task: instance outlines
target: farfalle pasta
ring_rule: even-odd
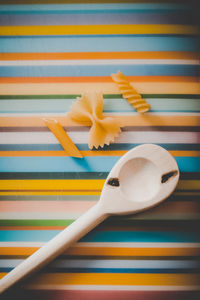
[[[102,93],[85,93],[74,102],[68,115],[72,120],[79,124],[84,125],[89,123],[91,126],[89,133],[89,139],[88,144],[90,149],[94,148],[102,147],[106,144],[109,145],[118,135],[121,131],[120,127],[118,123],[114,118],[103,115],[103,98]]]
[[[151,107],[149,103],[147,103],[145,99],[141,97],[141,96],[132,86],[125,75],[121,72],[119,70],[117,74],[112,74],[111,76],[114,82],[116,82],[123,97],[124,98],[140,113],[144,113],[148,111]]]

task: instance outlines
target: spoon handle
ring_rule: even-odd
[[[102,210],[98,203],[95,205],[84,214],[47,243],[33,254],[30,256],[0,280],[0,293],[1,293],[20,280],[24,278],[28,275],[39,269],[43,266],[51,261],[87,233],[104,220],[107,216]]]

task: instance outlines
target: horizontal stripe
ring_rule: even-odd
[[[155,131],[162,132],[173,132],[178,130],[180,132],[199,132],[200,130],[200,126],[182,126],[177,128],[177,126],[148,126],[150,127],[137,125],[135,126],[125,126],[120,130],[123,132],[135,132],[133,131],[139,132],[137,131],[146,132],[152,132],[150,131],[157,132]],[[49,132],[48,128],[43,126],[44,127],[34,126],[36,127],[31,126],[21,127],[17,126],[13,127],[5,126],[6,127],[1,126],[0,128],[0,132]],[[81,126],[75,125],[77,126],[63,126],[64,129],[68,132],[81,132],[79,131],[85,132],[89,131],[89,126],[79,125]],[[3,117],[2,120],[4,120]]]
[[[53,202],[54,201],[48,202],[44,201],[44,202],[40,201],[40,203],[38,207],[38,202],[30,201],[29,202],[23,201],[12,201],[14,202],[8,201],[10,202],[1,201],[1,211],[0,213],[5,212],[45,212],[53,212],[51,211],[57,212],[61,211],[59,212],[65,211],[68,213],[77,213],[81,212],[82,213],[86,211],[92,207],[95,203],[94,201],[69,201],[65,202],[61,201],[57,201]]]
[[[199,33],[197,26],[185,25],[165,25],[161,24],[158,26],[153,24],[143,25],[130,24],[99,25],[93,24],[92,26],[88,25],[55,25],[57,26],[49,25],[45,25],[37,26],[39,25],[31,26],[1,26],[0,36],[39,36],[43,35],[47,36],[51,35],[85,35],[87,32],[87,35],[105,35],[103,34],[112,35],[118,35],[127,34],[131,35],[136,34],[179,34],[194,35]]]
[[[119,68],[121,71],[129,76],[159,76],[163,75],[168,76],[198,76],[198,66],[186,64],[182,63],[181,65],[177,64],[140,64],[125,64],[123,60],[121,65],[119,61],[117,64],[108,64],[110,63],[102,64],[92,64],[90,65],[84,64],[71,65],[73,64],[54,65],[44,65],[32,66],[28,65],[24,66],[0,66],[1,77],[30,77],[55,76],[70,76],[74,77],[87,76],[108,76],[112,73],[116,72]]]
[[[178,228],[181,232],[186,225],[192,232],[192,230],[196,231],[196,229],[199,225],[199,213],[194,212],[188,212],[174,213],[172,209],[168,209],[165,214],[164,209],[159,211],[158,212],[158,208],[150,213],[146,213],[143,215],[137,216],[130,218],[129,217],[121,219],[116,217],[114,218],[115,222],[111,219],[106,222],[110,222],[115,225],[108,227],[102,229],[105,230],[120,230],[124,228],[129,231],[134,225],[134,229],[139,231],[143,229],[145,230],[148,226],[138,227],[134,224],[151,224],[156,224],[156,226],[161,223],[167,224],[168,222],[180,225],[181,223],[182,227],[178,226]],[[0,230],[63,230],[78,218],[81,214],[72,215],[70,216],[63,213],[57,213],[56,212],[54,216],[52,212],[45,215],[37,217],[36,212],[35,215],[33,213],[30,219],[23,218],[23,215],[21,219],[17,219],[17,215],[16,213],[13,220],[11,214],[10,217],[0,220]],[[74,218],[72,219],[65,219],[69,216]],[[125,226],[125,224],[129,224],[130,227]],[[148,227],[154,230],[156,229],[152,227]],[[117,225],[119,227],[113,227]],[[170,227],[169,230],[173,230]],[[173,228],[177,228],[176,226]]]
[[[49,190],[47,191],[56,190],[68,191],[73,190],[81,191],[88,190],[101,190],[106,180],[98,179],[87,179],[89,180],[81,179],[76,180],[70,179],[54,180],[48,179],[50,180],[33,180],[35,179],[29,180],[8,180],[0,180],[1,191],[7,191],[11,190],[18,191],[23,191],[28,190],[32,191],[37,190],[35,191]],[[177,189],[185,190],[189,189],[198,190],[200,185],[199,186],[200,180],[181,180],[178,184]],[[197,168],[199,167],[198,162],[199,164],[200,158],[197,162]]]
[[[132,115],[120,116],[112,115],[120,125],[120,127],[129,126],[149,126],[150,123],[152,127],[153,126],[199,126],[199,118],[193,114],[194,115],[176,115],[176,117],[169,115],[162,115],[162,123],[160,116],[149,114],[145,114],[145,119],[142,115],[136,114],[138,115]],[[44,127],[44,123],[41,117],[35,116],[20,116],[20,118],[15,116],[10,117],[6,116],[6,117],[0,116],[0,127],[4,127],[9,126],[13,127],[17,126],[21,127],[25,126],[40,127]],[[54,118],[60,122],[62,126],[72,126],[77,125],[68,118],[55,115],[51,115],[52,118]],[[90,126],[89,122],[87,125],[85,126]]]
[[[0,95],[0,100],[42,100],[46,99],[48,100],[63,99],[67,100],[68,99],[72,99],[76,100],[76,98],[81,96],[81,94],[75,94],[51,95],[40,95],[36,94],[38,95]],[[192,98],[195,99],[200,99],[200,94],[192,95],[194,94],[170,94],[166,93],[164,94],[142,94],[140,95],[144,98],[153,99],[161,98],[163,99],[167,98],[171,99],[175,98],[188,99]],[[104,99],[122,99],[122,95],[120,94],[105,94],[103,95]],[[136,77],[133,78],[136,79]]]
[[[121,13],[99,13],[75,14],[67,14],[63,12],[63,14],[48,14],[48,12],[45,14],[34,14],[34,17],[30,16],[31,14],[31,9],[29,14],[6,14],[2,14],[0,20],[0,26],[4,26],[35,25],[74,25],[113,24],[176,24],[186,24],[190,23],[190,18],[183,13],[179,11],[179,13],[168,14],[163,12],[161,15],[153,11],[153,13],[141,13],[135,12],[129,13],[127,12],[123,14],[123,9]]]
[[[114,143],[129,143],[130,141],[134,141],[134,143],[179,143],[198,144],[200,140],[200,132],[166,132],[168,131],[162,132],[153,132],[155,131],[148,132],[136,131],[132,132],[128,132],[123,132],[116,138]],[[27,144],[58,144],[59,142],[51,132],[40,132],[39,134],[36,132],[0,132],[0,144],[22,144],[20,145]],[[79,144],[87,144],[89,135],[89,132],[68,132],[69,137],[71,138],[74,143]]]
[[[166,244],[166,248],[152,248],[152,246],[144,248],[140,247],[127,248],[119,247],[121,248],[113,247],[109,248],[109,247],[70,247],[70,248],[65,255],[69,255],[74,256],[78,255],[85,256],[102,256],[100,257],[111,256],[113,257],[118,256],[122,256],[141,257],[146,256],[150,257],[179,256],[199,256],[200,252],[199,248],[187,247],[182,247],[180,242],[180,247],[176,247],[169,248]],[[18,247],[13,246],[11,247],[4,247],[0,246],[0,255],[13,256],[27,256],[33,254],[37,249],[38,251],[38,246],[32,247],[28,246],[22,247],[18,246]]]
[[[98,201],[100,197],[96,196],[83,196],[85,195],[79,196],[64,196],[60,197],[56,196],[52,196],[48,195],[50,196],[21,196],[16,198],[15,196],[0,196],[0,201],[42,201],[68,201]],[[188,201],[188,197],[191,201],[197,201],[199,200],[198,195],[194,195],[190,194],[185,195],[185,196],[175,191],[172,196],[171,195],[168,199],[168,201]],[[114,222],[113,218],[112,221],[113,222]]]
[[[67,226],[84,213],[96,203],[92,201],[88,201],[88,203],[81,201],[76,201],[75,205],[70,205],[69,201],[66,203],[62,201],[65,205],[60,204],[59,201],[56,201],[55,205],[51,205],[46,201],[45,205],[49,205],[49,207],[45,209],[41,200],[40,203],[41,208],[37,208],[38,202],[29,201],[27,205],[22,204],[21,205],[19,201],[15,201],[16,205],[10,204],[10,201],[7,201],[7,205],[1,200],[2,211],[0,213],[0,226],[19,226],[25,226],[24,231],[26,229],[30,230],[31,228],[28,226],[39,226],[50,225],[55,224],[60,221],[60,224]],[[166,203],[161,206],[156,208],[151,213],[147,213],[147,218],[149,216],[158,218],[167,214],[176,215],[192,215],[196,214],[196,217],[200,216],[198,215],[199,204],[194,202],[187,202],[182,201],[181,203]],[[16,227],[10,228],[12,227],[8,227],[9,230],[16,230],[21,228]],[[35,228],[42,230],[48,230],[52,228]],[[134,229],[139,231],[143,229],[139,229],[134,226]],[[61,220],[66,220],[66,222],[62,224]],[[53,229],[61,229],[54,225],[56,227]],[[78,207],[80,202],[83,204]],[[53,211],[54,206],[57,208]],[[146,218],[144,214],[143,219]],[[3,227],[2,230],[7,229]],[[18,205],[18,208],[15,206]]]
[[[76,300],[85,299],[90,300],[97,299],[95,300],[108,299],[114,299],[118,300],[123,299],[130,300],[139,298],[141,300],[145,300],[147,296],[157,300],[163,299],[170,300],[175,300],[198,299],[199,293],[198,289],[194,290],[194,286],[162,286],[127,286],[119,285],[115,286],[109,285],[101,285],[97,287],[96,285],[75,285],[71,286],[67,285],[61,287],[60,285],[53,285],[48,288],[43,285],[43,289],[40,289],[39,294],[37,289],[27,289],[21,290],[17,293],[21,299],[27,299],[33,297],[37,298],[38,300],[42,300],[45,298],[50,300],[57,299],[72,299]],[[16,294],[15,291],[9,293],[14,298]]]
[[[135,52],[129,51],[124,52],[80,52],[58,53],[60,52],[54,53],[0,53],[0,61],[6,60],[8,61],[11,60],[13,61],[18,60],[64,60],[79,59],[77,60],[85,59],[89,60],[90,59],[107,59],[105,60],[114,59],[171,59],[194,60],[198,59],[198,52],[172,51],[149,51],[151,52],[145,51],[138,51],[140,52],[134,51]]]
[[[172,211],[176,204],[168,206],[171,208],[166,210],[165,216],[160,214],[168,205],[163,205],[159,208],[152,210],[151,215],[152,216],[154,215],[155,218],[149,218],[150,212],[146,214],[147,218],[145,220],[145,215],[143,215],[143,218],[134,218],[135,216],[131,218],[129,216],[122,218],[118,216],[108,218],[99,228],[103,230],[135,230],[137,231],[149,229],[150,230],[157,230],[159,225],[160,230],[174,230],[175,227],[177,231],[183,231],[186,227],[188,231],[197,231],[197,228],[199,228],[199,220],[186,219],[174,219],[178,214]],[[40,219],[12,219],[8,219],[0,220],[0,230],[63,230],[67,226],[71,224],[75,219],[63,219],[59,218],[45,219],[44,218]],[[170,223],[170,228],[169,225],[169,219],[166,218],[167,214],[171,214]],[[181,214],[178,215],[181,216]]]
[[[22,173],[17,174],[15,173],[7,173],[7,175],[4,171],[3,175],[1,172],[0,177],[1,179],[5,179],[7,178],[12,179],[20,177],[22,180],[24,175],[27,179],[32,178],[32,179],[37,178],[47,178],[51,179],[51,176],[56,179],[66,178],[76,178],[76,176],[80,176],[80,178],[82,178],[81,176],[85,176],[85,178],[92,178],[89,176],[93,176],[93,179],[99,178],[104,178],[108,175],[103,173],[102,172],[97,174],[93,173],[93,174],[87,174],[81,173],[83,174],[70,173],[52,174],[45,174],[39,173],[33,174],[30,172],[23,175]],[[0,151],[0,157],[11,157],[40,156],[52,156],[50,157],[57,156],[68,156],[65,151],[21,151],[13,151],[9,150],[7,151]],[[80,151],[83,157],[84,156],[120,156],[124,155],[127,151],[126,150],[122,150],[116,151],[118,150],[111,151],[113,150],[105,151],[107,150],[102,151],[98,150],[99,151],[93,151],[89,150],[91,151]],[[173,151],[168,151],[174,156],[183,156],[196,157],[200,156],[200,151],[187,151],[179,150],[175,151],[171,150]],[[193,178],[197,175],[193,174],[189,177]],[[0,149],[1,150],[1,146]]]
[[[63,269],[57,268],[49,268],[45,269],[46,273],[85,273],[105,273],[103,274],[110,273],[114,273],[121,274],[119,273],[128,274],[164,274],[162,273],[169,274],[178,274],[176,273],[183,274],[189,274],[187,273],[194,274],[199,273],[199,269],[194,269],[196,268],[190,269],[164,269],[166,268],[160,269],[153,268],[149,269],[129,268],[130,269],[114,268],[78,268],[76,269],[68,267],[66,268],[61,268]],[[2,267],[1,269],[0,267],[0,272],[9,272],[15,268],[7,267]]]
[[[151,260],[146,261],[142,260],[102,260],[104,259],[98,260],[90,260],[86,259],[82,260],[76,259],[77,260],[61,259],[57,259],[52,263],[48,267],[52,269],[59,268],[60,272],[63,269],[68,268],[75,269],[79,268],[86,269],[90,268],[95,269],[107,269],[112,268],[113,270],[122,268],[126,273],[126,269],[132,269],[133,273],[137,269],[146,270],[150,269],[154,270],[155,269],[171,269],[169,270],[177,269],[177,272],[183,269],[190,269],[194,268],[195,269],[200,267],[200,262],[195,260],[191,261],[192,260],[169,260],[171,261],[165,260],[157,260],[159,261]],[[13,268],[20,264],[20,263],[24,261],[23,259],[8,259],[4,260],[0,259],[0,268]]]
[[[81,94],[89,90],[92,92],[101,90],[102,94],[119,94],[119,91],[117,85],[113,83],[102,83],[98,82],[94,83],[86,83],[80,82],[78,83],[44,83],[38,84],[34,83],[20,84],[12,83],[14,84],[6,84],[1,83],[0,85],[1,95],[25,95],[29,94],[33,95],[40,94],[47,94],[51,95],[56,94],[74,94],[76,93]],[[148,93],[161,94],[159,93],[184,94],[199,94],[199,84],[195,82],[160,82],[159,85],[155,82],[135,82],[134,85],[138,92],[142,94]]]
[[[69,37],[50,37],[45,39],[45,44],[42,37],[25,37],[17,37],[1,38],[0,48],[0,52],[7,53],[18,53],[25,52],[38,53],[42,52],[45,53],[64,52],[69,53],[73,52],[77,53],[82,52],[101,52],[103,51],[108,52],[123,51],[144,51],[198,51],[198,40],[194,37],[173,37],[168,36],[162,37],[153,37],[149,36],[145,37],[129,36],[117,37],[113,36],[109,37],[81,37],[77,38]]]
[[[63,117],[65,120],[69,121],[69,124],[76,126],[81,127],[81,123],[80,125],[77,121],[70,120],[68,115],[64,112],[60,112],[55,115],[52,113],[18,113],[17,116],[21,118],[25,116],[34,117],[40,116],[43,122],[43,118],[49,117],[52,118],[52,115],[55,118]],[[199,117],[200,113],[198,112],[165,112],[159,111],[161,112],[148,112],[148,114],[145,114],[145,118],[149,115],[156,116],[182,116],[186,116]],[[110,117],[114,118],[119,117],[130,117],[137,116],[139,115],[136,110],[131,112],[133,113],[125,112],[115,112],[115,115],[110,112],[105,112],[104,115],[106,117]],[[13,113],[0,113],[0,117],[5,117],[3,116],[10,117],[15,116],[15,114]],[[91,126],[91,121],[84,121],[84,127]],[[140,116],[144,116],[143,114],[140,114]],[[79,130],[72,130],[77,132]],[[121,123],[120,126],[121,128]]]
[[[44,217],[48,212],[60,212],[66,211],[66,218],[67,220],[67,215],[71,213],[75,215],[79,213],[84,213],[94,205],[98,202],[94,201],[58,201],[60,200],[54,201],[40,201],[38,207],[38,201],[19,201],[1,201],[1,213],[2,219],[5,219],[3,213],[10,213],[10,218],[8,214],[8,219],[14,219],[16,220],[21,218],[24,220],[28,220],[29,218],[27,213],[33,213],[37,212],[38,214],[37,219],[43,219],[39,213],[44,213]],[[176,201],[172,202],[165,202],[162,206],[155,208],[155,212],[159,213],[163,212],[165,213],[173,211],[175,213],[196,212],[198,211],[199,203],[197,202],[193,202],[190,200],[188,201],[181,201],[177,203]],[[13,217],[14,212],[20,214],[15,216],[17,217]],[[30,219],[34,219],[31,216]],[[20,215],[21,212],[21,217]]]
[[[36,212],[28,213],[21,213],[9,212],[7,213],[1,213],[0,227],[2,226],[1,230],[51,230],[60,230],[69,225],[76,219],[80,217],[83,214],[74,212],[73,213],[59,212],[52,212],[40,213]],[[175,205],[164,205],[149,212],[139,215],[134,216],[134,221],[155,222],[155,221],[159,222],[162,220],[170,222],[174,221],[183,222],[197,222],[199,219],[199,212],[198,214],[199,206],[197,205],[192,205],[185,206],[181,209],[180,204],[176,211],[172,211]],[[122,220],[121,219],[122,224],[126,222],[133,223],[133,219],[127,218]],[[19,196],[15,191],[14,196]],[[82,191],[79,195],[83,195]],[[54,224],[61,224],[58,226]],[[179,207],[180,211],[177,211]],[[188,210],[185,209],[187,206]],[[45,194],[50,194],[50,192]],[[55,225],[48,225],[53,224]],[[78,194],[78,192],[75,193]]]
[[[183,4],[179,4],[153,3],[106,3],[102,4],[98,3],[87,4],[89,3],[69,4],[55,4],[55,1],[54,3],[49,5],[47,4],[43,5],[39,4],[29,5],[4,5],[0,7],[0,11],[2,12],[9,11],[12,13],[17,12],[28,11],[58,11],[67,11],[71,14],[71,11],[82,11],[82,13],[86,13],[88,9],[88,11],[95,11],[104,10],[104,12],[112,10],[117,11],[115,10],[119,10],[122,12],[128,10],[130,11],[131,9],[138,10],[150,10],[148,11],[157,10],[180,10],[188,8],[189,7]]]
[[[119,285],[117,284],[124,285],[139,285],[163,285],[182,286],[187,285],[198,286],[199,282],[199,276],[192,274],[131,274],[116,274],[112,273],[104,274],[95,274],[85,273],[83,274],[79,273],[75,274],[71,273],[63,274],[52,274],[42,274],[37,276],[34,280],[34,285],[37,285],[37,289],[41,285],[45,284],[49,286],[52,284],[64,285],[67,284],[82,284],[80,285],[88,284],[101,285],[99,284],[110,285],[108,284],[115,285]]]
[[[6,99],[2,101],[0,99],[0,113],[4,112],[9,113],[28,113],[26,112],[34,113],[38,113],[42,112],[46,113],[50,112],[54,113],[59,112],[65,112],[69,111],[74,99],[55,99],[47,100],[41,99],[37,101],[33,100],[26,99],[20,100],[8,100]],[[187,111],[185,112],[193,111],[200,112],[200,101],[191,97],[190,99],[174,98],[146,98],[146,100],[151,106],[151,111]],[[124,99],[115,98],[117,99],[104,99],[104,103],[103,112],[133,112],[133,107]]]
[[[110,77],[102,76],[93,77],[89,76],[85,77],[55,77],[51,76],[53,77],[0,77],[0,83],[32,83],[57,83],[55,82],[61,83],[65,82],[66,83],[72,82],[74,83],[78,82],[82,83],[84,82],[88,83],[101,82],[101,83],[112,82],[112,80]],[[163,82],[168,83],[173,82],[177,82],[180,84],[181,82],[192,83],[197,83],[198,78],[197,77],[187,76],[138,76],[130,76],[133,82],[159,82],[159,83]]]
[[[56,191],[58,190],[44,191],[26,191],[23,190],[19,191],[7,191],[1,192],[1,197],[6,196],[32,196],[48,196],[46,195],[53,196],[58,195],[58,191],[59,192],[59,196],[82,196],[80,195],[87,196],[92,196],[90,195],[96,196],[100,196],[101,192],[100,190],[66,190],[62,190]],[[188,189],[186,190],[177,190],[176,193],[180,195],[186,196],[189,195],[200,195],[200,192],[197,190]],[[199,215],[194,214],[186,215],[177,215],[176,213],[176,218],[181,219],[197,219]],[[160,218],[164,216],[159,216]],[[169,217],[168,215],[168,219],[170,219]]]
[[[196,243],[200,242],[200,239],[198,233],[192,232],[186,233],[188,232],[145,232],[139,231],[141,232],[127,231],[101,231],[99,232],[94,232],[90,233],[83,237],[80,241],[85,242],[148,242],[152,243],[155,242],[182,243]],[[16,230],[12,231],[6,230],[1,230],[1,242],[16,242],[18,241],[29,242],[33,241],[38,242],[46,242],[56,236],[60,231],[58,230],[40,230],[39,232],[36,230]]]
[[[80,176],[85,176],[85,178],[92,178],[89,176],[93,176],[93,179],[99,178],[104,178],[108,175],[102,172],[97,174],[93,173],[88,174],[88,173],[84,174],[83,171],[81,174],[71,173],[67,173],[53,174],[47,173],[49,174],[35,173],[36,174],[29,172],[24,174],[22,173],[5,173],[5,172],[0,174],[0,179],[7,179],[5,178],[12,179],[17,178],[21,179],[25,178],[29,179],[40,178],[51,179],[51,175],[55,179],[59,179],[75,178],[83,178]],[[17,151],[11,151],[8,144],[8,151],[2,151],[0,146],[0,157],[23,157],[30,156],[28,157],[35,156],[52,156],[50,157],[57,156],[68,156],[65,151],[44,151],[40,150],[36,151],[23,151],[25,150]],[[121,156],[123,155],[128,151],[124,150],[111,150],[105,151],[97,150],[99,151],[94,151],[88,150],[90,151],[79,151],[84,156]],[[169,152],[174,156],[183,156],[196,157],[200,156],[200,151],[195,151],[173,150]],[[193,174],[189,177],[193,178],[197,175]]]
[[[101,295],[104,291],[108,291],[110,298],[112,291],[127,293],[132,297],[137,297],[134,295],[142,292],[145,293],[156,293],[160,292],[167,293],[172,293],[177,296],[174,298],[170,295],[168,299],[183,299],[183,294],[187,293],[187,296],[194,297],[196,296],[198,299],[199,293],[199,286],[184,285],[186,286],[170,286],[172,285],[167,286],[151,285],[153,286],[147,285],[140,285],[142,286],[134,285],[92,285],[86,284],[88,285],[62,285],[54,284],[50,286],[45,284],[40,287],[40,291],[44,292],[48,291],[48,292],[61,290],[62,292],[64,291],[66,297],[66,292],[75,292],[79,291],[82,294],[83,291],[89,293],[98,289],[98,297],[101,296],[101,298],[94,297],[101,300],[105,294]],[[37,285],[31,284],[33,285],[26,286],[28,290],[37,292]],[[182,298],[176,298],[181,296]],[[146,295],[143,296],[146,297]],[[4,274],[6,273],[1,273]],[[90,298],[93,299],[95,298]],[[132,299],[134,298],[129,298]]]
[[[119,157],[100,157],[96,158],[90,157],[85,157],[81,159],[81,164],[77,165],[77,159],[65,157],[66,158],[58,157],[60,158],[54,157],[50,158],[46,157],[40,157],[33,159],[28,157],[22,158],[9,157],[7,158],[0,158],[1,166],[1,171],[4,172],[47,172],[59,172],[64,171],[65,173],[67,169],[68,172],[85,172],[83,171],[92,172],[99,172],[103,171],[108,173],[110,170],[117,161]],[[199,158],[195,157],[175,157],[178,164],[181,172],[198,172],[199,168]]]
[[[56,297],[59,290],[59,294],[66,297],[68,294],[72,295],[74,300],[74,293],[78,293],[78,300],[80,298],[80,294],[87,292],[85,295],[81,295],[82,296],[90,297],[91,292],[96,291],[97,295],[91,295],[97,299],[101,299],[106,296],[110,298],[113,291],[117,292],[114,293],[115,299],[120,299],[126,296],[126,298],[131,300],[139,295],[140,299],[145,300],[146,296],[152,295],[153,299],[159,299],[164,296],[159,293],[165,293],[165,298],[167,299],[172,299],[172,293],[175,293],[176,299],[183,300],[185,296],[192,297],[197,297],[198,300],[199,290],[198,286],[192,286],[188,285],[180,286],[161,286],[156,285],[150,286],[140,285],[142,286],[136,285],[102,285],[50,285],[52,286],[46,285],[42,285],[40,288],[40,293],[46,293],[48,290],[48,295],[55,296],[50,291],[56,292]],[[32,285],[27,286],[28,291],[32,293],[37,293],[37,285],[32,284]],[[86,298],[89,299],[93,299],[95,298]],[[116,294],[121,293],[116,296]],[[140,295],[142,293],[145,295]],[[168,298],[166,298],[167,293]],[[157,296],[158,298],[154,297]]]
[[[5,145],[0,145],[0,156],[26,156],[58,156],[65,157],[69,156],[63,153],[62,146],[58,144],[44,144],[36,145],[38,144],[32,145],[23,145],[23,150],[21,145],[3,144]],[[104,150],[89,150],[88,144],[77,144],[78,148],[84,156],[120,156],[126,153],[124,152],[130,150],[135,147],[141,144],[134,144],[128,143],[130,144],[112,144],[108,146],[104,146]],[[169,151],[178,151],[178,156],[197,156],[195,155],[179,155],[179,151],[193,151],[195,152],[200,150],[200,144],[161,144],[159,143],[157,144]],[[31,151],[35,154],[33,155],[25,155],[27,154],[32,154],[28,152]],[[44,155],[43,151],[47,151],[48,155]],[[5,155],[4,151],[11,154]],[[17,150],[17,154],[20,153],[19,155],[15,155]],[[14,151],[13,155],[12,154],[13,150]],[[25,154],[23,155],[23,151]]]
[[[195,274],[199,274],[199,269],[171,269],[164,269],[166,268],[160,269],[153,268],[151,269],[141,269],[137,268],[133,269],[132,268],[126,269],[118,268],[76,268],[78,269],[70,268],[62,268],[64,269],[56,268],[50,268],[46,269],[46,272],[51,273],[101,273],[107,274],[106,273],[128,274],[164,274],[162,273],[169,274]],[[9,272],[14,268],[0,268],[0,272]]]
[[[33,158],[27,157],[22,158],[20,157],[0,157],[0,171],[3,172],[66,172],[66,170],[69,172],[109,172],[113,166],[117,161],[120,157],[85,157],[81,159],[68,157],[37,157]],[[181,172],[198,172],[199,168],[200,158],[196,157],[175,157]]]
[[[106,59],[101,59],[94,60],[90,58],[91,59],[83,60],[48,60],[35,60],[9,61],[11,60],[5,61],[7,60],[0,61],[0,66],[5,66],[9,67],[13,66],[17,67],[21,66],[33,66],[31,67],[38,66],[86,66],[95,65],[96,67],[100,65],[104,65],[108,66],[113,65],[126,65],[142,65],[140,66],[147,65],[175,65],[179,66],[180,65],[184,66],[189,65],[196,65],[197,69],[198,67],[198,63],[199,63],[198,59],[191,59],[187,60],[179,59],[138,59],[114,59],[110,60]],[[15,70],[14,67],[13,70]]]
[[[180,248],[185,249],[197,249],[200,247],[200,243],[174,243],[176,242],[171,243],[165,242],[167,243],[155,242],[152,243],[146,242],[96,242],[78,242],[73,245],[73,248],[82,249],[83,247],[101,249],[107,247],[111,247],[114,249],[118,250],[124,248],[122,247],[129,249],[144,249],[146,248],[147,250],[152,249],[163,249],[164,251],[167,249],[175,249],[175,250],[180,247]],[[8,241],[10,242],[0,242],[0,248],[2,252],[4,248],[5,248],[9,247],[10,249],[19,247],[22,251],[25,247],[29,248],[30,247],[37,247],[37,248],[41,247],[46,244],[45,243],[40,241],[41,242],[19,242],[21,241],[16,242],[12,242]],[[69,250],[67,250],[67,251],[62,254],[66,254]],[[162,255],[166,257],[168,256],[166,255]],[[145,259],[146,261],[146,258],[142,258]]]

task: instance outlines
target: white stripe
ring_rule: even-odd
[[[155,242],[151,243],[147,242],[80,242],[75,244],[74,245],[73,247],[81,248],[79,247],[97,247],[102,248],[100,247],[123,248],[200,248],[200,243],[175,243],[161,242],[163,243]],[[42,247],[45,243],[43,242],[0,242],[0,247]]]
[[[188,285],[180,286],[154,286],[138,285],[140,286],[130,285],[125,286],[123,285],[60,285],[55,285],[51,284],[47,285],[41,284],[36,284],[32,283],[34,284],[28,284],[24,286],[22,286],[26,289],[30,289],[55,290],[101,290],[105,291],[108,290],[114,291],[116,290],[121,291],[119,290],[126,291],[199,291],[200,287],[198,286],[192,286]]]
[[[109,60],[111,59],[104,59],[94,60],[90,59],[92,60],[23,60],[18,60],[0,61],[0,66],[49,66],[55,65],[60,66],[85,65],[85,66],[90,65],[138,65],[142,64],[151,65],[159,64],[166,65],[172,65],[176,64],[187,65],[199,65],[199,61],[195,59],[183,60],[185,59],[118,59],[120,60],[115,59]]]
[[[153,131],[149,132],[143,131],[134,131],[132,132],[123,132],[115,139],[115,143],[166,143],[182,143],[195,144],[199,143],[200,139],[200,134],[197,132],[159,132]],[[0,144],[57,144],[59,143],[55,136],[50,132],[0,132]],[[68,134],[74,143],[79,144],[83,143],[84,145],[88,143],[89,132],[68,132]]]
[[[89,259],[91,260],[85,259],[81,260],[65,259],[58,259],[48,265],[48,266],[52,268],[74,268],[72,269],[81,268],[91,268],[106,269],[110,268],[115,269],[121,268],[126,269],[131,269],[129,268],[136,269],[174,269],[197,268],[200,266],[200,261],[183,260],[185,261],[179,260],[103,260]],[[25,259],[0,259],[0,268],[13,268],[20,264]]]
[[[42,220],[55,219],[64,219],[62,220],[70,219],[74,220],[81,216],[82,214],[88,210],[87,206],[85,210],[85,211],[79,213],[73,212],[75,213],[63,212],[20,212],[10,212],[12,211],[6,212],[0,212],[0,219],[3,220],[13,220],[11,219],[18,220],[23,220],[25,219],[36,220],[40,219],[38,220],[44,219]]]
[[[18,220],[29,219],[38,220],[36,219],[43,220],[49,219],[54,220],[64,220],[68,219],[75,220],[79,218],[83,213],[76,213],[54,212],[46,212],[48,213],[40,212],[30,212],[32,213],[26,212],[7,212],[3,213],[0,213],[0,219],[5,220]],[[151,213],[134,216],[134,219],[141,220],[194,220],[199,218],[200,217],[200,213],[197,212],[193,213],[174,213],[172,209],[169,214],[169,211],[165,213],[157,213],[151,212]]]

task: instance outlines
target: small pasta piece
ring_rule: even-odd
[[[51,131],[55,136],[66,152],[69,156],[81,158],[83,157],[81,153],[67,134],[63,127],[61,125],[57,120],[48,118],[45,118],[43,119],[46,125]]]
[[[118,135],[121,131],[120,127],[118,123],[114,118],[105,116],[103,114],[103,98],[102,93],[84,93],[81,97],[77,98],[77,101],[72,105],[71,110],[68,115],[72,120],[79,124],[84,125],[89,122],[91,126],[89,133],[89,138],[88,145],[91,150],[94,146],[97,150],[98,146],[102,147],[106,144],[109,145]]]
[[[147,103],[145,99],[141,97],[141,96],[133,87],[130,83],[127,78],[122,72],[118,71],[118,73],[116,74],[112,74],[111,76],[114,82],[116,82],[123,97],[124,98],[140,113],[144,113],[148,111],[151,107],[149,103]]]

